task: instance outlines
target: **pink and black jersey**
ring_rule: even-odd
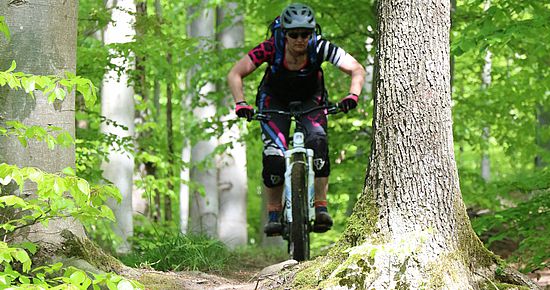
[[[260,90],[275,98],[287,101],[295,101],[309,99],[323,94],[324,90],[323,75],[321,65],[325,60],[336,66],[340,66],[342,60],[347,52],[326,40],[319,37],[316,42],[315,53],[315,65],[308,61],[305,67],[297,71],[289,70],[281,63],[276,71],[270,70],[269,67],[273,65],[276,52],[275,47],[274,38],[272,37],[257,46],[247,53],[254,64],[258,67],[264,62],[268,63],[268,68],[261,85]]]
[[[339,66],[341,61],[346,53],[343,49],[333,44],[325,39],[319,38],[316,45],[317,58],[321,60],[321,62],[326,61],[330,62],[336,66]],[[248,55],[253,62],[257,67],[266,62],[271,65],[273,61],[275,54],[275,48],[274,39],[272,36],[270,39],[266,40],[248,52]]]

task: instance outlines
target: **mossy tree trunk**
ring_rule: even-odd
[[[38,75],[54,75],[65,76],[65,72],[76,73],[77,8],[77,1],[47,0],[31,0],[27,1],[0,1],[0,15],[4,15],[12,36],[9,42],[4,39],[0,39],[0,70],[7,70],[13,60],[17,63],[17,71]],[[15,91],[0,87],[0,122],[16,120],[28,126],[35,125],[45,128],[49,125],[59,127],[75,137],[75,105],[74,92],[67,95],[63,101],[57,101],[52,105],[48,104],[47,96],[36,90],[34,98],[22,90]],[[36,167],[51,173],[58,172],[67,167],[75,167],[75,158],[74,147],[50,150],[45,142],[28,139],[28,147],[23,147],[15,137],[7,138],[0,138],[0,161],[22,167]],[[31,229],[26,228],[24,232],[17,232],[18,236],[31,241],[38,241],[46,257],[61,248],[64,239],[58,233],[66,228],[79,237],[85,237],[83,226],[72,219],[59,219],[51,222],[47,228],[37,225]],[[36,184],[27,183],[20,195],[30,199],[36,190]]]
[[[320,288],[325,289],[338,285],[358,289],[479,289],[499,281],[497,273],[512,273],[505,269],[498,271],[497,258],[485,248],[472,229],[462,200],[453,148],[451,104],[449,32],[450,31],[450,0],[412,1],[379,0],[378,5],[378,36],[375,78],[374,138],[364,191],[355,208],[347,229],[342,238],[327,256],[318,260],[298,273],[294,281],[296,287],[308,281],[317,281]],[[506,275],[511,283],[536,286],[518,275]]]
[[[6,70],[14,59],[17,64],[17,71],[38,75],[56,75],[64,77],[66,72],[76,73],[76,61],[78,0],[28,0],[26,1],[0,1],[0,15],[5,16],[11,35],[10,41],[0,37],[0,70]],[[56,261],[62,260],[65,265],[78,265],[93,272],[112,271],[122,272],[124,266],[114,258],[106,255],[87,239],[83,226],[77,221],[71,218],[58,218],[50,221],[47,227],[37,224],[29,228],[24,228],[14,234],[14,240],[26,240],[34,242],[39,246],[39,251],[34,257],[35,262]],[[59,127],[75,137],[75,104],[74,91],[66,96],[64,100],[49,104],[46,96],[41,91],[34,91],[34,98],[22,91],[15,91],[2,87],[0,91],[0,123],[15,119],[28,126],[35,125],[45,128],[49,125]],[[0,141],[0,161],[22,167],[36,167],[48,173],[57,173],[68,167],[75,167],[75,147],[67,148],[57,147],[53,150],[49,150],[47,143],[29,139],[27,147],[23,147],[15,137],[2,137]],[[29,182],[19,194],[25,198],[33,198],[37,185]]]

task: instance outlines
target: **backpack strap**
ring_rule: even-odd
[[[274,38],[275,50],[275,54],[273,63],[271,66],[271,73],[275,73],[282,63],[282,62],[284,55],[284,44],[285,46],[284,39],[284,33],[282,29],[280,21],[280,17],[277,17],[274,21],[272,27],[272,34]]]

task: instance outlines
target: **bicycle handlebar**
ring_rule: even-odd
[[[260,112],[255,111],[253,116],[252,116],[251,120],[268,121],[270,120],[270,114],[277,114],[297,118],[310,113],[317,110],[322,110],[327,109],[326,115],[335,114],[342,112],[339,104],[329,104],[331,105],[326,105],[314,107],[303,111],[296,111],[292,112],[280,110],[263,110]]]

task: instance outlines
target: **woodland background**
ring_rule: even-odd
[[[268,25],[289,1],[118,1],[118,8],[111,1],[79,0],[77,75],[90,80],[98,90],[96,103],[77,95],[76,175],[95,185],[114,181],[124,197],[133,195],[133,207],[110,204],[117,216],[133,217],[125,222],[95,221],[85,224],[88,235],[103,248],[133,266],[147,266],[162,270],[186,269],[219,270],[225,267],[233,249],[262,248],[257,252],[285,251],[282,241],[264,239],[262,232],[264,212],[261,191],[261,145],[259,125],[236,120],[225,77],[232,65],[249,50],[269,36]],[[487,246],[525,272],[547,269],[550,259],[550,190],[550,124],[550,4],[543,1],[481,0],[460,0],[453,3],[451,37],[454,140],[462,194],[475,229]],[[339,237],[362,189],[370,151],[372,114],[372,85],[376,32],[376,1],[344,1],[310,1],[325,37],[351,54],[368,69],[367,79],[358,109],[348,114],[331,117],[329,124],[332,169],[329,191],[329,208],[335,221],[334,229],[323,235],[313,234],[313,254],[321,254]],[[347,93],[349,77],[327,64],[325,82],[332,101],[337,101]],[[126,180],[112,180],[102,171],[115,159],[109,152],[119,151],[134,167]],[[130,87],[133,110],[125,116],[128,123],[115,119],[116,107],[106,108],[116,89],[127,92]],[[245,80],[245,97],[252,104],[263,70],[263,66]],[[238,167],[225,174],[221,156],[233,151]],[[109,35],[109,29],[119,28],[129,21],[133,23],[128,33]],[[223,178],[229,175],[234,192],[224,198],[220,193],[227,189]],[[181,254],[195,248],[197,255]],[[120,85],[106,89],[109,82]],[[202,207],[192,209],[200,200]],[[184,256],[195,260],[182,262]],[[240,221],[234,215],[247,218]]]

